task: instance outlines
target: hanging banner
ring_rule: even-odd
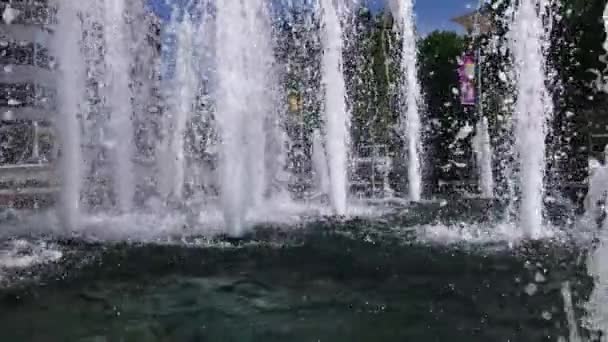
[[[302,99],[300,95],[298,94],[292,94],[288,96],[289,110],[294,113],[301,111],[303,107],[302,104]]]
[[[464,105],[475,105],[476,103],[475,73],[476,66],[475,63],[475,59],[471,54],[467,54],[462,57],[459,69],[458,68],[460,88],[461,104]]]

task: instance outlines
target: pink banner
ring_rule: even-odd
[[[467,54],[462,57],[459,69],[458,68],[459,77],[460,89],[461,105],[475,105],[476,103],[475,73],[476,66],[474,56]]]

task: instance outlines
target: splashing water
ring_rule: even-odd
[[[481,192],[481,196],[484,198],[493,198],[494,184],[492,169],[492,151],[489,133],[488,121],[485,116],[477,125],[476,134],[473,139],[473,147],[475,151],[477,164],[479,175],[479,185]]]
[[[322,143],[322,136],[318,129],[313,132],[313,145],[312,158],[313,166],[315,174],[315,181],[316,189],[320,195],[324,195],[328,194],[330,189],[330,183],[327,166],[328,166],[327,161],[325,150]]]
[[[217,191],[227,227],[234,234],[242,233],[251,211],[279,193],[283,196],[289,176],[285,174],[287,138],[277,108],[274,52],[269,12],[264,2],[244,3],[234,0],[214,4],[204,1],[187,8],[176,8],[170,21],[160,24],[162,52],[149,39],[154,33],[141,2],[128,3],[123,0],[107,0],[99,3],[83,5],[67,2],[58,7],[58,29],[54,37],[54,52],[60,62],[58,83],[61,145],[62,187],[61,210],[62,222],[72,230],[79,229],[79,217],[85,200],[92,212],[118,211],[122,216],[133,210],[145,210],[140,203],[153,205],[149,195],[161,194],[161,201],[176,199],[181,208],[192,209],[188,196],[209,197],[212,201]],[[206,137],[193,130],[194,121],[202,119]],[[206,178],[205,185],[189,183],[188,193],[185,187],[192,177]],[[159,90],[167,101],[157,103]],[[219,163],[215,159],[215,145],[219,146]],[[163,64],[162,73],[152,65]],[[201,101],[205,101],[205,114],[200,109]],[[208,209],[197,205],[198,211]],[[209,204],[215,211],[219,206]],[[168,40],[178,43],[173,47]]]
[[[608,257],[608,243],[607,224],[604,217],[598,236],[596,244],[589,254],[586,262],[588,274],[594,278],[594,288],[588,301],[585,306],[587,313],[584,321],[585,327],[593,331],[600,332],[601,336],[600,341],[608,341],[606,330],[608,326],[608,312],[607,308],[608,298],[608,263],[604,262]],[[590,158],[588,167],[589,171],[588,191],[584,202],[585,214],[585,220],[592,223],[597,221],[605,216],[606,196],[608,192],[608,166]],[[607,63],[608,49],[608,3],[603,12],[604,29],[606,34],[606,40],[601,44],[606,53],[600,57],[600,62]],[[608,86],[599,73],[596,82],[596,86],[599,91],[608,92]],[[573,332],[577,333],[577,327],[570,324],[571,341],[583,341],[576,335],[572,336]],[[608,145],[604,150],[604,162],[608,161]],[[570,317],[574,313],[568,313]]]
[[[578,330],[578,325],[576,320],[575,315],[574,307],[572,299],[572,295],[569,282],[564,282],[562,286],[561,292],[564,303],[564,311],[566,315],[568,324],[569,332],[569,342],[581,342],[585,341],[580,337]]]
[[[597,90],[608,93],[608,84],[605,74],[608,70],[608,5],[606,5],[602,16],[604,27],[604,32],[606,33],[606,37],[603,43],[602,42],[602,47],[605,52],[604,54],[599,56],[599,61],[606,65],[602,71],[592,69],[588,71],[596,74],[596,78],[593,82]]]
[[[62,177],[62,186],[59,211],[66,228],[73,231],[77,228],[80,214],[81,170],[82,161],[81,140],[81,133],[78,118],[80,111],[79,105],[84,97],[84,93],[78,91],[84,89],[84,68],[82,56],[79,46],[81,28],[77,18],[79,8],[76,2],[67,2],[58,8],[58,26],[53,45],[54,53],[60,61],[57,82],[58,96],[58,111],[62,123],[58,130],[62,148],[60,164],[60,170]]]
[[[323,11],[322,20],[325,29],[323,39],[324,52],[323,59],[323,81],[325,88],[325,106],[326,144],[329,167],[330,189],[330,200],[335,213],[340,216],[346,214],[347,208],[348,172],[349,115],[346,108],[345,96],[346,92],[344,77],[343,73],[342,46],[343,41],[339,13],[342,3],[338,1],[338,10],[330,0],[321,0],[320,4]]]
[[[545,57],[543,49],[546,39],[542,13],[547,5],[544,1],[540,2],[540,13],[537,9],[538,2],[534,0],[526,0],[520,2],[515,15],[511,34],[511,41],[514,54],[514,66],[517,77],[517,98],[514,115],[516,148],[520,159],[519,172],[521,198],[520,211],[520,224],[530,238],[538,238],[542,235],[545,158],[545,140],[547,133],[547,121],[552,111],[552,106],[548,91],[545,84]]]
[[[605,261],[608,256],[608,252],[607,237],[604,229],[601,236],[599,238],[599,242],[594,251],[589,256],[587,262],[588,274],[594,278],[594,288],[586,307],[588,314],[585,320],[587,327],[592,330],[605,331],[608,326],[608,311],[607,307],[608,299],[608,266]],[[600,341],[607,341],[606,336]]]
[[[160,179],[166,181],[171,181],[171,184],[164,184],[164,199],[182,200],[186,168],[186,152],[185,139],[187,124],[194,107],[195,95],[198,88],[198,82],[193,67],[193,24],[189,16],[185,16],[181,23],[177,25],[177,52],[175,77],[173,91],[168,91],[172,93],[168,99],[170,111],[166,117],[165,124],[167,128],[166,146],[164,152],[169,154],[162,158],[161,168],[164,172]]]
[[[408,190],[410,201],[420,201],[422,189],[421,162],[421,134],[422,126],[420,113],[421,93],[421,87],[418,79],[417,68],[418,65],[417,54],[414,13],[413,9],[414,5],[413,0],[407,0],[401,1],[393,0],[391,3],[391,8],[401,30],[403,41],[401,57],[401,70],[403,74],[403,85],[405,93],[402,100],[404,105],[403,109],[400,114],[400,122],[404,138],[407,142],[408,184]]]
[[[266,189],[265,148],[266,142],[265,125],[272,106],[269,90],[272,72],[271,68],[273,60],[270,39],[270,32],[268,12],[263,3],[233,0],[222,1],[217,10],[217,42],[216,53],[218,57],[216,64],[218,82],[217,121],[222,141],[221,148],[220,187],[225,220],[229,230],[235,234],[241,234],[245,228],[245,215],[253,206],[263,201]]]
[[[106,100],[106,104],[110,111],[110,127],[114,160],[114,195],[116,199],[118,209],[123,213],[132,210],[135,191],[135,179],[133,161],[134,154],[133,129],[133,110],[131,100],[132,96],[130,84],[131,56],[128,46],[125,19],[125,0],[106,0],[104,11],[104,34],[106,46],[105,60],[107,71],[106,85],[109,89]]]

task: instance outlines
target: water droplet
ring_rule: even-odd
[[[535,276],[535,282],[540,283],[542,283],[546,281],[546,277],[542,274],[539,272],[537,272]]]
[[[7,6],[4,11],[2,17],[5,24],[9,25],[13,23],[20,13],[20,11],[9,6]]]
[[[531,283],[527,285],[524,290],[529,296],[531,296],[535,295],[538,290],[538,286],[536,284],[532,283]]]

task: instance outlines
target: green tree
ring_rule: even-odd
[[[347,46],[344,53],[345,71],[349,101],[351,105],[353,146],[356,148],[364,145],[377,144],[391,145],[391,129],[396,121],[396,113],[393,105],[396,87],[399,60],[394,58],[392,54],[396,39],[392,26],[392,18],[389,12],[373,15],[367,8],[360,8],[356,14],[347,41]]]
[[[589,151],[589,133],[598,129],[606,131],[608,98],[604,92],[599,89],[597,81],[607,82],[607,70],[602,45],[606,37],[603,26],[602,14],[607,0],[563,0],[561,7],[556,8],[562,19],[556,22],[552,34],[552,47],[550,53],[550,63],[556,72],[553,87],[556,107],[552,126],[554,133],[550,142],[554,147],[552,159],[554,168],[561,174],[564,181],[581,181],[587,176],[586,167],[589,154],[598,157],[606,141],[594,146],[595,151]]]
[[[458,60],[465,48],[465,38],[451,31],[436,31],[431,33],[419,42],[419,77],[424,95],[427,130],[425,142],[427,159],[434,161],[428,166],[427,177],[431,183],[436,183],[439,179],[448,180],[459,176],[454,168],[441,168],[450,165],[449,161],[454,158],[450,145],[454,142],[457,132],[467,122],[472,123],[474,117],[460,103],[459,95],[456,91],[459,87],[457,69],[459,65]]]

